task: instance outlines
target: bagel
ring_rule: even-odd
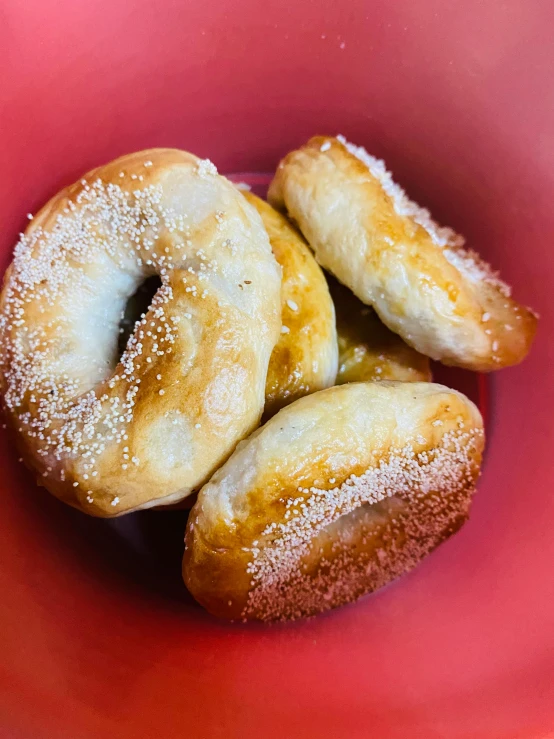
[[[339,365],[336,384],[343,384],[349,382],[390,380],[408,382],[423,382],[432,380],[429,359],[408,346],[400,337],[389,330],[380,320],[374,310],[360,302],[353,293],[330,277],[329,286],[335,307],[339,354]]]
[[[267,365],[280,331],[280,272],[258,213],[210,162],[179,150],[157,149],[127,155],[91,172],[53,198],[32,221],[16,248],[2,291],[0,315],[0,381],[9,423],[14,427],[24,460],[37,473],[39,481],[59,499],[92,515],[110,516],[181,500],[204,483],[232,452],[235,445],[258,425],[263,408]],[[120,359],[117,348],[119,326],[128,298],[147,277],[157,274],[162,282],[145,314],[137,323]]]
[[[419,352],[443,363],[479,371],[490,371],[520,362],[529,351],[536,329],[537,315],[510,298],[510,290],[474,252],[463,248],[464,239],[448,228],[441,228],[393,182],[383,163],[341,137],[314,137],[303,147],[288,154],[280,164],[269,190],[268,199],[278,210],[286,210],[297,223],[312,248],[319,263],[353,291],[362,302],[373,307],[383,322]]]
[[[267,203],[250,192],[242,190],[243,194],[257,210],[263,221],[275,257],[282,269],[281,301],[282,323],[281,334],[270,359],[266,384],[266,403],[264,413],[266,419],[298,398],[333,385],[337,376],[338,354],[334,308],[325,277],[302,236],[285,217],[276,211]]]
[[[432,383],[381,382],[344,384],[302,398],[285,408],[241,444],[226,463],[201,490],[188,520],[183,568],[184,581],[194,597],[214,615],[232,619],[281,620],[305,617],[344,604],[380,587],[415,566],[427,554],[461,526],[466,518],[480,465],[484,441],[482,419],[476,407],[460,393]]]

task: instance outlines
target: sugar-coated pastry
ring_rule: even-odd
[[[382,323],[373,309],[361,303],[352,292],[332,278],[329,278],[329,287],[335,306],[339,352],[339,368],[335,384],[343,384],[349,382],[390,380],[408,382],[423,382],[432,380],[429,359],[406,344],[398,335],[393,333]]]
[[[258,213],[226,179],[218,175],[213,163],[175,149],[155,149],[125,156],[91,172],[53,198],[30,223],[16,248],[2,291],[0,317],[0,381],[9,423],[15,430],[24,461],[35,471],[40,482],[62,501],[96,516],[112,516],[143,508],[180,501],[205,482],[258,423],[263,409],[267,366],[280,329],[280,272]],[[137,323],[120,358],[118,350],[119,325],[128,299],[146,278],[157,274],[162,282],[144,316]]]
[[[239,446],[227,462],[201,490],[189,517],[183,566],[184,579],[193,596],[214,615],[231,619],[282,620],[308,616],[344,604],[380,587],[415,566],[428,553],[459,528],[466,519],[479,470],[484,442],[482,418],[473,403],[456,391],[431,383],[369,382],[338,386],[304,397],[284,409]]]
[[[373,306],[383,322],[419,352],[443,363],[480,371],[490,371],[520,362],[527,354],[536,330],[536,315],[510,298],[510,290],[475,252],[463,248],[464,240],[450,229],[438,227],[427,211],[414,204],[392,180],[383,163],[344,139],[318,136],[286,156],[280,164],[269,190],[269,201],[280,210],[286,210],[299,226],[315,253],[318,262],[352,290],[363,303]]]
[[[281,291],[282,321],[281,334],[271,356],[266,384],[266,403],[264,417],[268,417],[298,398],[333,385],[337,374],[338,355],[334,308],[325,277],[302,236],[285,217],[276,211],[267,203],[250,192],[243,191],[244,195],[258,211],[266,228],[275,257],[282,268],[282,284]]]

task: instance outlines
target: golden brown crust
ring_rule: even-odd
[[[184,580],[195,598],[213,614],[227,618],[270,620],[304,617],[345,603],[379,587],[412,567],[465,521],[479,470],[484,440],[482,420],[475,406],[459,393],[433,383],[352,383],[304,397],[280,412],[247,439],[201,491],[188,521],[183,569]]]
[[[520,362],[528,352],[536,330],[536,314],[511,299],[509,289],[476,254],[463,248],[463,239],[449,229],[437,226],[428,213],[409,200],[404,193],[392,180],[383,163],[342,139],[319,136],[287,155],[280,164],[269,190],[268,199],[276,207],[287,212],[295,220],[314,251],[318,262],[352,290],[362,302],[372,306],[385,324],[419,352],[445,363],[479,371],[490,371]]]
[[[432,377],[429,359],[408,346],[398,335],[393,333],[382,323],[373,309],[361,303],[352,292],[331,277],[328,281],[330,290],[335,306],[339,352],[339,368],[335,384],[343,384],[349,382],[390,380],[394,381],[413,382],[431,381]]]
[[[154,505],[179,501],[201,485],[258,423],[263,406],[266,368],[280,329],[280,273],[258,214],[210,162],[178,150],[159,149],[128,155],[94,171],[53,198],[33,220],[19,244],[4,283],[0,321],[0,381],[7,413],[23,448],[23,456],[45,486],[60,499],[93,515],[110,516]],[[163,282],[144,317],[138,323],[118,363],[118,326],[126,300],[146,277],[157,273]]]
[[[243,192],[243,196],[258,210],[269,237],[273,252],[282,269],[281,297],[282,321],[281,335],[271,355],[266,383],[266,402],[264,413],[266,419],[298,398],[333,385],[337,375],[338,355],[334,308],[325,277],[302,236],[286,218],[261,199],[249,192]]]

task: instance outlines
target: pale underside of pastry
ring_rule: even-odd
[[[365,305],[349,290],[330,276],[328,282],[335,306],[339,352],[339,366],[336,384],[343,384],[349,382],[390,380],[394,381],[415,382],[431,381],[432,377],[429,358],[417,352],[383,324],[373,309]]]

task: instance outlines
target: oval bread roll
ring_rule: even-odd
[[[460,393],[436,384],[383,382],[342,385],[302,398],[281,411],[243,443],[200,492],[188,522],[183,569],[184,580],[194,597],[214,615],[230,619],[279,620],[309,616],[354,600],[405,573],[465,522],[479,471],[484,441],[482,420],[476,406]]]
[[[353,291],[362,302],[373,307],[383,322],[419,352],[443,363],[478,371],[489,371],[519,363],[528,352],[536,330],[536,315],[510,298],[510,290],[477,254],[463,248],[464,239],[447,228],[440,228],[426,211],[408,199],[402,189],[394,184],[383,163],[341,138],[315,137],[302,147],[288,154],[280,164],[267,196],[274,207],[287,212],[299,226],[314,252],[319,263]]]

